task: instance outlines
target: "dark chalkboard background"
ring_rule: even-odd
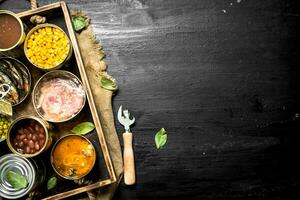
[[[120,104],[129,108],[137,119],[136,126],[131,129],[135,135],[135,150],[137,174],[137,185],[133,187],[126,187],[122,184],[116,193],[115,200],[155,199],[292,199],[293,194],[299,197],[300,181],[299,149],[300,144],[299,117],[300,110],[299,87],[300,78],[299,23],[300,11],[296,1],[288,0],[157,0],[67,0],[70,9],[83,9],[91,18],[97,37],[102,43],[107,54],[106,60],[109,66],[109,73],[117,79],[120,90],[113,100],[115,114]],[[167,129],[169,138],[166,148],[159,151],[154,147],[154,134],[162,127]],[[23,0],[6,0],[0,7],[18,12],[28,9],[30,4]],[[41,6],[53,2],[49,0],[39,0]],[[117,123],[118,132],[122,133],[122,127]]]

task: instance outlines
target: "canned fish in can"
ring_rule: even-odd
[[[17,199],[22,197],[28,194],[34,190],[38,185],[42,184],[45,179],[46,170],[45,166],[42,161],[37,159],[33,160],[34,159],[20,157],[13,154],[6,154],[0,158],[0,197],[8,199]],[[7,178],[7,174],[9,171],[13,171],[22,175],[26,177],[28,183],[26,188],[16,189],[8,182]]]

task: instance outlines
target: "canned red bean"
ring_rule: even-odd
[[[7,143],[11,151],[14,153],[24,157],[33,157],[41,153],[47,149],[50,145],[53,139],[49,136],[48,129],[49,125],[41,119],[34,117],[25,116],[15,120],[10,127],[7,138]]]

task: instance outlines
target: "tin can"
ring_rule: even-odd
[[[20,157],[16,155],[12,154],[6,154],[0,158],[0,196],[9,199],[17,199],[22,197],[28,194],[44,182],[46,173],[46,169],[44,163],[39,159],[32,160],[34,159]],[[9,171],[13,171],[22,175],[26,177],[28,183],[26,188],[17,189],[12,187],[12,186],[7,180],[6,176]]]
[[[60,68],[69,61],[72,55],[72,47],[71,42],[68,36],[64,30],[62,30],[59,26],[52,24],[47,23],[43,24],[40,24],[31,29],[28,33],[25,39],[24,46],[24,52],[26,57],[32,65],[33,65],[38,68],[42,70],[47,71],[55,70]],[[38,29],[44,28],[46,27],[50,27],[55,28],[59,30],[64,33],[67,37],[68,41],[69,50],[67,55],[63,62],[62,62],[56,66],[54,66],[50,68],[44,68],[35,64],[29,57],[27,51],[27,47],[28,41],[31,35],[35,33]]]
[[[27,77],[23,77],[23,78],[27,78],[26,80],[28,83],[28,90],[22,90],[21,93],[24,94],[21,98],[20,96],[20,101],[18,103],[11,105],[14,107],[19,105],[29,96],[32,86],[32,76],[30,71],[26,65],[24,63],[17,59],[12,57],[1,57],[0,55],[0,61],[5,61],[3,60],[9,61],[14,63],[12,64],[19,64],[16,66],[21,66],[17,69],[23,68],[24,73],[26,73]]]
[[[0,10],[0,15],[9,15],[16,19],[20,25],[21,31],[20,37],[19,38],[15,44],[10,47],[6,48],[0,48],[0,55],[3,54],[1,55],[12,57],[19,57],[23,55],[23,51],[21,47],[24,41],[26,36],[25,31],[27,28],[22,22],[20,18],[14,13],[10,11],[4,10]],[[1,26],[1,22],[0,24]]]
[[[77,180],[82,178],[89,174],[93,168],[96,162],[96,153],[94,146],[90,140],[84,136],[80,135],[73,134],[69,134],[67,135],[62,137],[54,144],[52,149],[51,152],[50,159],[52,167],[57,174],[61,177],[65,179],[72,180]],[[93,152],[95,152],[88,155],[92,160],[93,158],[93,163],[89,166],[88,170],[83,174],[75,176],[71,175],[74,169],[75,172],[77,170],[73,168],[77,165],[73,163],[68,165],[66,163],[65,167],[70,167],[69,170],[71,174],[69,176],[67,175],[62,174],[59,169],[59,165],[58,167],[56,162],[55,164],[55,160],[59,160],[67,163],[70,162],[70,158],[73,158],[71,162],[77,162],[80,156],[81,153],[82,154],[86,156],[87,156],[86,153],[84,149],[80,149],[80,153],[79,155],[77,152],[76,154],[77,158],[74,159],[74,154],[75,153],[71,151],[65,152],[66,156],[65,158],[69,158],[65,160],[63,158],[57,159],[55,159],[55,152],[57,147],[63,142],[69,140],[73,138],[74,140],[74,137],[80,138],[88,144],[88,151]],[[82,146],[79,146],[79,148],[82,148]],[[83,168],[83,166],[80,167]]]
[[[23,116],[14,120],[10,126],[9,130],[8,131],[6,140],[9,148],[13,153],[19,156],[28,158],[37,156],[45,151],[51,146],[52,142],[53,141],[52,136],[49,132],[52,128],[52,126],[47,122],[37,117],[33,116]],[[37,122],[43,127],[45,135],[44,142],[44,143],[37,152],[30,154],[32,153],[21,153],[16,150],[13,146],[13,139],[12,135],[15,134],[16,130],[15,129],[23,123],[26,123],[25,119],[26,120],[33,120]]]
[[[33,89],[32,96],[32,101],[36,112],[43,120],[54,123],[61,123],[69,121],[73,119],[80,114],[84,107],[86,102],[86,93],[83,87],[83,85],[80,79],[74,74],[68,71],[62,70],[54,70],[44,74],[36,83]],[[59,78],[72,81],[72,84],[75,84],[78,89],[81,88],[84,98],[81,106],[79,110],[71,116],[65,119],[60,120],[56,120],[47,118],[44,114],[45,112],[42,110],[40,105],[38,105],[39,99],[41,95],[39,90],[44,81],[50,81]]]
[[[1,115],[0,113],[0,143],[4,141],[6,138],[6,134],[8,131],[8,129],[12,121],[12,118],[9,116]]]

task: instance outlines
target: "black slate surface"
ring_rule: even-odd
[[[91,16],[97,37],[102,43],[107,54],[106,60],[109,66],[109,73],[117,79],[120,90],[113,100],[115,115],[120,104],[130,109],[136,118],[136,125],[131,129],[135,135],[135,150],[137,174],[137,184],[133,187],[125,187],[122,183],[114,200],[156,199],[297,199],[300,182],[299,177],[299,112],[300,52],[298,47],[300,42],[298,26],[300,13],[297,1],[287,0],[162,0],[117,0],[113,1],[81,0],[67,0],[70,9],[83,9]],[[154,147],[154,134],[162,127],[167,128],[169,138],[166,148],[159,151]],[[30,8],[25,1],[15,0],[6,0],[0,7],[18,12]],[[48,0],[39,0],[41,6],[53,2]],[[122,133],[122,127],[117,123],[118,132]]]

